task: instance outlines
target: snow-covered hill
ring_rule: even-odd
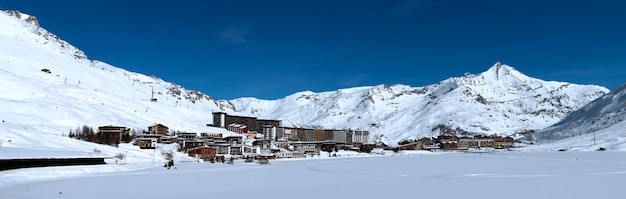
[[[618,149],[626,149],[626,83],[617,89],[599,98],[569,115],[565,118],[557,123],[543,130],[528,137],[529,140],[543,144],[548,144],[561,145],[560,148],[592,149],[596,149],[600,147]]]
[[[83,52],[51,33],[40,27],[35,17],[14,11],[0,12],[0,121],[0,145],[25,148],[54,149],[63,149],[85,151],[94,150],[97,146],[102,152],[117,153],[121,151],[89,143],[81,142],[64,137],[70,130],[85,125],[93,127],[105,125],[114,125],[127,126],[139,131],[158,122],[178,131],[212,132],[223,130],[205,126],[210,120],[211,112],[219,109],[213,99],[199,92],[186,90],[174,84],[166,82],[158,78],[127,71],[102,62],[88,59]],[[157,101],[152,101],[152,94]]]
[[[141,130],[156,123],[161,123],[176,131],[211,132],[224,130],[205,126],[212,121],[211,111],[224,111],[232,115],[254,116],[270,119],[284,119],[284,125],[332,128],[346,128],[370,130],[373,141],[376,136],[385,135],[392,145],[401,140],[430,136],[443,132],[496,134],[507,135],[541,129],[555,123],[573,111],[608,92],[607,88],[544,81],[526,76],[509,66],[498,63],[485,72],[477,75],[467,74],[461,77],[451,78],[434,85],[419,87],[400,85],[385,85],[351,88],[328,92],[317,93],[306,91],[293,94],[279,100],[261,100],[253,98],[243,98],[232,100],[216,100],[199,92],[187,90],[179,86],[154,77],[127,71],[102,62],[88,59],[84,53],[41,27],[34,17],[18,12],[0,12],[0,108],[0,141],[5,146],[29,148],[81,150],[92,150],[96,145],[76,141],[61,136],[80,126],[121,125]],[[119,152],[111,148],[111,153]]]
[[[223,109],[245,115],[252,115],[264,118],[282,118],[286,125],[307,126],[319,126],[329,128],[353,128],[366,129],[377,135],[386,135],[393,143],[405,139],[414,139],[423,136],[432,136],[444,132],[463,134],[486,134],[511,135],[539,130],[557,122],[577,109],[608,92],[608,89],[599,86],[579,85],[560,82],[549,82],[529,77],[509,66],[497,63],[493,67],[478,75],[466,74],[461,77],[450,78],[437,84],[423,87],[413,87],[402,85],[384,85],[343,89],[337,91],[317,93],[309,92],[300,92],[282,99],[270,101],[247,98],[218,102]]]

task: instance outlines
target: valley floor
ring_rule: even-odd
[[[626,152],[601,152],[520,152],[498,153],[432,153],[390,156],[323,158],[292,160],[274,160],[268,165],[236,161],[234,165],[218,163],[177,163],[176,169],[166,169],[154,163],[140,163],[134,164],[21,169],[0,172],[0,198],[159,198],[323,198],[506,198],[624,198],[623,186],[626,182]]]

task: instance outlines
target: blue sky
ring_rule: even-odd
[[[403,84],[414,86],[426,86],[451,77],[462,76],[464,72],[477,73],[485,71],[496,62],[507,64],[530,76],[546,80],[599,85],[614,89],[626,81],[626,4],[621,1],[537,0],[478,0],[474,1],[458,0],[327,0],[309,1],[287,0],[283,1],[153,0],[59,0],[51,1],[29,0],[7,0],[0,2],[0,9],[17,10],[36,16],[43,27],[82,50],[92,59],[100,60],[127,70],[155,76],[193,90],[198,90],[217,99],[232,99],[240,97],[254,97],[264,99],[278,99],[297,92],[307,90],[319,92],[359,86]]]

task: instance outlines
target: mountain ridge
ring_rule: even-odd
[[[358,128],[371,130],[375,136],[388,136],[394,145],[397,141],[416,139],[422,136],[435,136],[440,133],[513,135],[537,131],[560,120],[568,114],[594,99],[607,93],[608,89],[598,86],[586,86],[554,81],[545,81],[529,77],[508,65],[497,63],[486,71],[477,75],[467,74],[461,77],[453,77],[432,85],[418,87],[396,84],[358,87],[318,93],[306,92],[293,94],[282,99],[274,100],[261,100],[253,98],[241,98],[229,101],[218,100],[221,109],[228,112],[265,118],[274,118],[287,119],[301,126],[335,128]],[[401,130],[393,130],[396,126]]]
[[[616,125],[626,126],[626,96],[626,84],[624,84],[607,94],[593,101],[572,113],[560,121],[527,138],[529,140],[542,143],[552,142],[556,140],[562,140],[568,138],[587,135],[604,130]],[[626,133],[623,129],[622,131],[617,131],[614,133]]]
[[[9,138],[28,146],[29,133],[15,128],[29,129],[35,132],[60,135],[79,126],[120,125],[143,130],[149,125],[161,123],[177,131],[209,132],[222,130],[205,126],[212,121],[210,112],[223,111],[229,114],[283,120],[285,125],[309,127],[370,130],[372,140],[380,136],[388,137],[389,144],[393,145],[400,141],[443,133],[515,135],[519,133],[538,130],[555,123],[566,115],[609,91],[603,87],[544,81],[526,76],[511,66],[497,63],[486,71],[476,75],[466,73],[460,77],[453,77],[435,84],[419,87],[398,84],[355,87],[317,93],[309,91],[298,92],[276,100],[262,100],[254,98],[239,98],[231,100],[216,100],[198,91],[187,90],[180,86],[155,77],[127,71],[96,60],[89,60],[82,51],[42,28],[21,18],[4,13],[0,15],[0,41],[7,46],[0,49],[0,79],[4,84],[0,89],[0,104],[7,108],[0,111],[2,119],[13,125],[0,126],[3,131],[10,132]],[[59,147],[51,143],[50,147]]]

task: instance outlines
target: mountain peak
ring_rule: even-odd
[[[40,27],[40,25],[36,17],[26,14],[20,12],[16,10],[6,10],[5,12],[9,15],[20,19],[25,21],[38,27]]]
[[[487,79],[492,79],[496,81],[499,81],[510,80],[512,76],[512,78],[521,80],[529,78],[529,77],[523,74],[511,66],[497,62],[489,69],[480,75]]]
[[[511,71],[515,71],[516,70],[512,67],[507,65],[504,65],[499,62],[495,63],[487,72],[489,72],[493,74],[498,78],[499,77],[503,77],[503,76],[511,74]]]

